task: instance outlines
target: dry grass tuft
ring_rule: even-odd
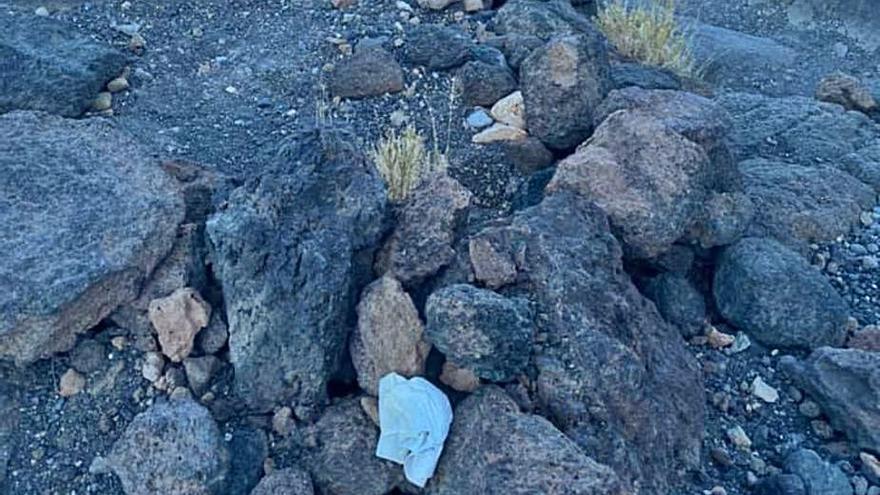
[[[600,29],[623,56],[648,64],[664,68],[684,77],[698,78],[700,74],[690,44],[690,40],[681,27],[675,17],[675,0],[653,0],[652,6],[630,5],[627,0],[608,0],[598,9],[597,24]]]
[[[392,129],[379,141],[371,152],[371,156],[379,172],[385,181],[388,189],[388,198],[395,202],[403,201],[420,182],[422,177],[432,172],[444,170],[446,165],[445,155],[435,150],[426,150],[424,137],[413,125],[409,125],[400,132]]]

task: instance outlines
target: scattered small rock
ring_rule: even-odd
[[[115,93],[123,91],[129,89],[129,81],[124,77],[118,77],[113,79],[107,83],[107,90],[111,93]]]
[[[472,136],[472,142],[476,144],[487,144],[496,142],[511,141],[518,141],[526,139],[529,136],[521,129],[504,124],[496,123],[491,126]]]
[[[740,450],[747,451],[751,448],[752,442],[751,440],[741,426],[737,425],[730,428],[728,428],[726,432],[729,440],[734,445]]]
[[[211,308],[194,288],[181,288],[165,298],[158,298],[150,302],[148,312],[150,321],[157,332],[162,351],[172,362],[179,362],[189,355],[192,350],[196,334],[210,322]]]
[[[760,376],[756,376],[751,385],[751,394],[767,403],[773,403],[777,402],[779,398],[779,394],[777,390],[765,382]]]
[[[469,126],[475,129],[482,129],[489,126],[493,124],[493,119],[485,110],[481,109],[477,109],[472,112],[467,116],[466,121]]]
[[[58,392],[61,397],[70,397],[80,393],[84,389],[86,382],[85,377],[77,371],[70,367],[60,378]]]
[[[441,382],[455,390],[469,393],[475,391],[480,385],[480,381],[474,372],[468,369],[459,367],[447,360],[443,365],[439,379]]]
[[[159,352],[148,352],[145,356],[145,360],[141,370],[143,377],[152,383],[157,381],[162,375],[164,368],[164,358]]]
[[[92,101],[91,106],[92,111],[103,111],[108,110],[112,108],[112,95],[109,91],[99,92],[96,98]]]

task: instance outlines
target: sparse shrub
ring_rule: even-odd
[[[409,125],[400,132],[392,129],[379,141],[371,152],[371,156],[379,172],[387,184],[389,199],[396,202],[404,200],[419,183],[423,176],[433,172],[445,169],[446,163],[445,155],[436,149],[426,150],[424,137],[413,125]]]
[[[651,5],[631,5],[628,0],[606,0],[598,9],[597,24],[600,29],[623,56],[648,64],[665,68],[685,77],[699,77],[699,73],[690,44],[689,38],[675,18],[675,0],[652,0]]]

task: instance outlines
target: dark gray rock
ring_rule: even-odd
[[[407,33],[407,39],[404,54],[404,59],[408,64],[424,66],[430,70],[446,70],[460,66],[471,59],[476,45],[465,33],[455,29],[434,24],[424,24],[414,28]]]
[[[789,474],[776,474],[762,479],[755,488],[755,495],[807,495],[803,481],[797,475]]]
[[[611,65],[611,77],[616,88],[624,88],[634,86],[646,89],[671,90],[681,90],[681,81],[678,76],[671,72],[662,68],[627,62],[625,63],[616,63]]]
[[[807,348],[842,344],[846,334],[845,325],[849,310],[847,305],[827,279],[795,252],[772,239],[745,238],[725,250],[717,264],[713,288],[716,305],[722,316],[732,324],[769,346]]]
[[[696,242],[703,248],[722,246],[734,243],[746,234],[756,214],[756,206],[752,200],[747,194],[739,192],[712,192],[704,205],[700,219],[687,236],[688,240]]]
[[[492,64],[481,61],[472,61],[465,64],[459,72],[459,80],[463,100],[467,105],[490,107],[499,100],[516,90],[517,84],[512,72],[506,65]]]
[[[769,82],[787,71],[793,71],[798,58],[798,52],[771,39],[755,36],[725,28],[700,23],[696,23],[691,29],[692,44],[697,66],[703,69],[703,76],[707,81],[730,88],[738,88],[744,90],[752,89],[757,82]]]
[[[728,147],[726,140],[732,125],[731,117],[724,108],[712,100],[689,92],[668,90],[649,90],[636,87],[630,87],[611,91],[595,113],[595,122],[597,126],[611,114],[622,109],[638,110],[649,114],[660,121],[669,128],[701,146],[712,161],[716,183],[713,186],[724,192],[740,190],[740,183],[736,163]]]
[[[546,338],[533,349],[537,372],[537,399],[542,409],[562,431],[598,461],[613,467],[625,488],[637,481],[646,493],[667,493],[679,470],[698,464],[705,412],[702,380],[696,360],[686,351],[678,332],[664,321],[652,303],[641,296],[622,267],[622,249],[611,232],[606,217],[593,203],[572,193],[561,192],[545,198],[539,205],[521,211],[499,225],[488,227],[471,239],[471,261],[479,282],[483,273],[493,273],[484,264],[510,267],[511,273],[494,281],[503,295],[528,298],[534,306],[536,330]],[[492,256],[473,257],[475,246]]]
[[[444,495],[490,493],[517,494],[540,493],[550,495],[616,495],[623,493],[616,475],[610,468],[596,462],[544,418],[536,415],[520,413],[516,403],[499,388],[489,385],[482,388],[459,405],[436,473],[428,486],[428,494]]]
[[[553,180],[547,185],[547,194],[553,194],[559,191],[573,191],[595,202],[608,215],[616,234],[624,244],[628,256],[639,258],[654,258],[683,237],[701,220],[704,207],[715,182],[716,172],[703,148],[652,116],[638,110],[623,110],[613,114],[599,126],[587,144],[558,164]]]
[[[114,445],[106,460],[109,468],[119,477],[126,495],[145,495],[160,493],[172,495],[205,494],[222,494],[228,469],[228,453],[220,431],[207,409],[189,399],[157,402],[144,412],[137,415]]]
[[[308,473],[297,467],[291,467],[272,472],[263,478],[249,495],[313,495],[314,493],[311,480]]]
[[[544,45],[544,40],[536,36],[526,34],[512,33],[487,39],[486,43],[499,49],[503,54],[508,64],[514,71],[518,71],[523,61],[530,55],[532,51]]]
[[[232,432],[232,440],[228,443],[230,455],[230,464],[227,482],[226,493],[230,495],[252,493],[250,492],[260,480],[263,473],[264,463],[269,453],[269,448],[266,433],[259,429],[249,425],[236,425]]]
[[[404,84],[403,73],[400,66],[392,54],[380,48],[371,48],[356,51],[354,55],[338,64],[329,81],[329,90],[331,95],[346,98],[363,98],[402,91]]]
[[[554,156],[539,139],[529,136],[524,139],[504,142],[501,146],[505,156],[509,162],[513,164],[520,173],[527,175],[549,167],[554,162]]]
[[[75,121],[45,114],[13,112],[0,116],[0,248],[6,254],[0,261],[0,286],[12,289],[0,291],[0,358],[26,363],[72,348],[76,335],[96,325],[118,306],[137,297],[143,280],[170,250],[184,211],[175,183],[135,141],[105,120]]]
[[[8,463],[12,458],[17,447],[20,415],[19,414],[19,404],[18,391],[4,380],[0,380],[0,488],[3,488],[7,475]]]
[[[397,485],[403,483],[401,467],[389,461],[383,460],[374,455],[379,435],[379,429],[365,413],[355,398],[349,398],[330,406],[317,423],[311,427],[308,433],[316,438],[316,446],[304,454],[302,459],[320,493],[341,494],[385,495]]]
[[[107,362],[107,352],[103,344],[93,339],[82,339],[70,353],[70,365],[79,372],[86,374],[97,371],[103,367]]]
[[[529,132],[540,140],[551,149],[570,149],[582,143],[592,133],[594,110],[612,87],[606,48],[600,35],[595,33],[556,37],[540,48],[533,51],[520,67],[520,80]]]
[[[220,351],[226,345],[228,338],[228,328],[221,315],[221,311],[213,311],[208,326],[199,331],[196,337],[196,343],[203,353],[208,354],[214,354]]]
[[[875,452],[880,451],[880,412],[876,400],[880,392],[880,353],[851,349],[820,348],[815,351],[802,363],[798,363],[790,373],[797,384],[806,391],[821,408],[833,426],[847,435],[853,443],[863,449]]]
[[[110,46],[79,33],[77,27],[53,19],[32,15],[18,15],[6,9],[0,19],[0,72],[3,76],[0,80],[0,113],[16,110],[28,110],[43,111],[67,117],[77,117],[83,114],[108,81],[120,75],[128,60],[124,54]]]
[[[595,31],[595,29],[588,19],[572,8],[572,4],[566,0],[509,0],[501,7],[493,20],[495,31],[500,34],[516,34],[532,36],[545,40],[549,39],[555,36]]]
[[[425,311],[427,339],[455,365],[472,371],[478,376],[487,380],[500,382],[512,380],[518,374],[522,372],[528,363],[533,331],[531,317],[526,301],[506,298],[492,291],[465,284],[457,284],[436,291],[428,298]]]
[[[880,129],[869,117],[857,112],[848,112],[838,105],[819,102],[812,98],[800,97],[775,98],[745,93],[731,93],[718,97],[716,101],[726,108],[733,121],[730,137],[731,149],[739,159],[761,158],[804,165],[822,164],[843,170],[880,191]]]
[[[745,191],[755,204],[754,220],[748,231],[749,235],[757,237],[772,237],[800,252],[807,253],[809,244],[828,242],[848,233],[854,227],[859,225],[859,217],[862,212],[871,209],[875,203],[875,194],[872,188],[846,173],[827,166],[804,166],[760,159],[753,159],[740,163],[739,167],[743,177]]]
[[[456,180],[444,174],[433,177],[417,187],[410,195],[408,202],[403,205],[399,213],[397,226],[379,254],[376,265],[376,271],[380,274],[388,274],[393,276],[405,286],[415,285],[434,274],[452,261],[455,256],[453,246],[455,239],[455,233],[471,204],[473,195]]]
[[[292,404],[300,418],[312,416],[325,401],[327,381],[337,368],[353,321],[354,298],[360,287],[359,277],[369,268],[370,252],[383,233],[386,200],[384,186],[371,163],[355,148],[353,136],[343,132],[323,130],[299,133],[281,150],[279,171],[264,174],[233,192],[227,207],[211,218],[206,226],[213,246],[214,270],[223,288],[229,332],[230,359],[235,368],[235,390],[251,410],[267,411],[277,404]]]
[[[823,460],[816,452],[806,449],[800,449],[786,456],[784,467],[786,471],[796,475],[803,481],[806,495],[852,495],[853,491],[846,474],[837,467]]]
[[[665,320],[677,326],[684,337],[690,337],[702,334],[706,319],[706,305],[702,295],[697,290],[685,277],[672,273],[665,273],[651,279],[646,284],[645,293],[655,304]]]
[[[224,364],[216,357],[211,355],[196,357],[188,357],[184,359],[183,363],[188,383],[191,389],[196,396],[201,396],[207,389],[215,372]]]

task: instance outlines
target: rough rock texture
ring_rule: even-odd
[[[677,90],[681,89],[681,80],[673,73],[667,70],[657,67],[635,63],[614,63],[611,68],[611,77],[616,88],[623,88],[635,86],[646,89],[671,90]]]
[[[18,392],[15,388],[0,379],[0,487],[2,487],[7,477],[7,466],[14,453],[17,446],[17,437],[16,432],[18,431],[20,418]]]
[[[701,334],[707,318],[705,299],[684,276],[672,273],[664,273],[648,281],[644,293],[653,301],[666,321],[677,326],[684,337],[689,337]]]
[[[420,185],[411,193],[410,198],[399,213],[397,226],[378,256],[376,270],[380,273],[386,273],[393,276],[406,286],[413,285],[432,275],[451,262],[455,255],[453,247],[454,233],[463,215],[471,203],[473,195],[456,180],[444,174],[436,176]]]
[[[730,140],[732,151],[741,159],[761,157],[773,160],[805,165],[824,164],[844,171],[880,191],[880,128],[866,115],[855,112],[848,112],[838,105],[819,102],[812,98],[800,97],[775,98],[743,93],[730,93],[717,98],[718,102],[727,109],[733,120]]]
[[[833,426],[846,434],[853,443],[863,449],[880,453],[880,407],[877,403],[877,398],[880,394],[880,353],[851,349],[840,349],[824,347],[816,350],[803,363],[798,363],[790,373],[797,384],[806,391],[821,408]]]
[[[755,487],[755,491],[756,495],[807,495],[805,489],[803,481],[797,475],[789,474],[778,474],[763,478]]]
[[[317,445],[303,455],[302,459],[320,493],[333,494],[345,494],[384,495],[398,484],[402,484],[402,469],[393,463],[375,457],[375,450],[379,435],[379,429],[366,414],[359,404],[358,400],[352,398],[344,400],[328,408],[322,417],[310,430],[317,440]]]
[[[739,192],[721,192],[713,191],[703,206],[700,218],[687,235],[687,240],[697,243],[704,248],[722,246],[734,243],[746,234],[756,214],[756,206],[752,200],[747,194]]]
[[[207,227],[214,251],[215,273],[222,284],[229,328],[230,359],[235,368],[235,390],[251,409],[266,411],[279,404],[292,404],[299,417],[312,415],[326,398],[326,386],[339,361],[348,334],[353,325],[351,310],[372,248],[384,231],[385,195],[383,183],[367,160],[353,147],[353,137],[340,131],[308,131],[294,136],[279,155],[279,171],[265,174],[233,192],[227,208],[210,218]],[[355,256],[363,250],[368,256]]]
[[[564,0],[508,0],[498,11],[494,19],[495,31],[500,34],[508,35],[513,34],[525,35],[547,40],[555,36],[595,31],[595,29],[588,19],[572,8],[572,3]]]
[[[524,300],[506,298],[494,292],[465,284],[457,284],[435,291],[428,299],[426,305],[426,336],[452,363],[459,367],[470,369],[479,377],[492,381],[507,381],[512,379],[525,368],[528,362],[533,331],[533,327],[527,304]]]
[[[502,52],[508,64],[513,70],[518,72],[522,62],[527,58],[531,51],[542,46],[544,42],[541,38],[531,35],[514,33],[491,37],[483,42],[488,45],[493,46]],[[514,3],[509,1],[505,6]],[[496,21],[500,18],[496,16]]]
[[[264,471],[264,462],[267,458],[269,449],[266,433],[260,429],[246,424],[234,425],[232,432],[232,438],[227,444],[230,455],[230,466],[226,486],[226,494],[247,493],[257,485]]]
[[[822,101],[839,104],[850,110],[858,111],[869,114],[878,110],[878,103],[868,89],[856,77],[840,73],[835,73],[822,78],[816,90],[816,98]]]
[[[78,32],[75,27],[53,19],[31,15],[16,15],[7,8],[0,18],[0,72],[3,76],[0,80],[0,113],[16,110],[28,110],[43,111],[67,117],[77,117],[84,113],[107,82],[120,74],[128,60],[122,52]]]
[[[438,470],[428,486],[428,493],[440,495],[491,493],[522,495],[537,493],[552,495],[620,495],[624,493],[615,474],[610,468],[594,461],[543,417],[521,413],[513,400],[497,387],[487,386],[465,400],[458,407]]]
[[[408,64],[425,66],[429,70],[446,70],[460,66],[472,58],[475,45],[467,35],[455,29],[434,24],[423,24],[408,31],[404,54],[404,59]]]
[[[367,49],[359,49],[354,55],[338,64],[329,81],[329,90],[331,95],[346,98],[363,98],[401,91],[404,85],[402,69],[392,54],[380,48],[371,48]]]
[[[184,212],[174,181],[129,137],[104,120],[74,121],[43,114],[13,112],[0,116],[0,224],[0,249],[5,254],[0,261],[0,286],[16,289],[0,291],[0,357],[25,363],[72,348],[76,335],[96,325],[119,305],[136,298],[144,278],[170,250]]]
[[[463,101],[468,105],[490,107],[502,98],[516,90],[517,83],[510,69],[505,65],[489,63],[477,60],[466,63],[462,68],[458,75],[461,88]]]
[[[179,362],[190,354],[193,348],[196,334],[209,323],[211,314],[211,307],[201,296],[198,292],[191,288],[181,288],[166,297],[152,300],[149,306],[149,318],[158,335],[159,343],[163,353],[174,362]]]
[[[307,472],[295,467],[274,471],[263,478],[249,495],[313,495],[314,493],[311,480]]]
[[[109,467],[119,478],[127,495],[147,495],[157,493],[173,495],[218,494],[222,491],[228,467],[228,453],[219,430],[208,410],[192,400],[184,399],[157,403],[141,414],[137,415],[114,445],[106,460]]]
[[[786,471],[796,475],[803,481],[806,495],[852,495],[852,488],[846,474],[837,467],[823,460],[816,452],[806,449],[800,449],[793,452],[786,457],[784,465]]]
[[[795,69],[798,52],[772,39],[752,35],[729,29],[700,23],[696,23],[692,28],[692,44],[695,58],[698,66],[704,68],[704,78],[712,83],[732,88],[753,89],[746,84],[750,80],[770,80],[772,76]]]
[[[753,159],[740,163],[739,167],[743,177],[745,191],[754,204],[755,215],[747,234],[756,237],[772,237],[794,249],[806,253],[810,243],[828,242],[848,233],[853,227],[859,225],[859,217],[862,211],[869,210],[875,205],[875,194],[872,188],[848,174],[826,166],[804,166],[759,159]]]
[[[537,391],[542,408],[558,427],[596,459],[613,467],[627,487],[638,481],[645,493],[666,493],[679,468],[697,465],[703,428],[704,406],[702,378],[695,359],[686,351],[676,330],[664,322],[652,303],[639,294],[622,268],[622,251],[601,210],[577,195],[561,192],[544,199],[539,205],[518,212],[507,224],[487,228],[472,238],[471,245],[488,245],[496,260],[503,258],[514,271],[510,276],[493,278],[503,294],[528,298],[535,306],[537,331],[547,335],[534,358],[538,372]],[[479,258],[471,257],[475,273],[485,273]]]
[[[847,304],[822,274],[812,267],[801,256],[773,239],[745,238],[725,250],[717,264],[713,289],[716,305],[722,316],[735,326],[744,330],[768,346],[814,348],[826,345],[842,345],[846,333],[845,326],[849,311]]]
[[[593,129],[593,112],[612,87],[606,49],[601,37],[595,33],[556,37],[540,48],[533,51],[520,67],[520,80],[529,132],[552,149],[570,149],[582,143],[590,134]]]
[[[558,165],[556,173],[546,189],[550,194],[564,190],[573,191],[593,201],[608,214],[613,228],[626,247],[628,255],[643,258],[655,257],[681,238],[697,223],[714,181],[714,172],[708,157],[701,147],[644,112],[636,110],[624,110],[611,115],[598,127],[590,140]]]
[[[431,347],[423,337],[424,328],[417,311],[410,297],[403,289],[398,281],[388,276],[383,276],[365,288],[357,307],[358,320],[356,329],[351,339],[350,350],[353,364],[357,372],[358,382],[361,388],[374,396],[378,394],[378,381],[387,374],[393,372],[409,377],[423,374],[427,357]]]

